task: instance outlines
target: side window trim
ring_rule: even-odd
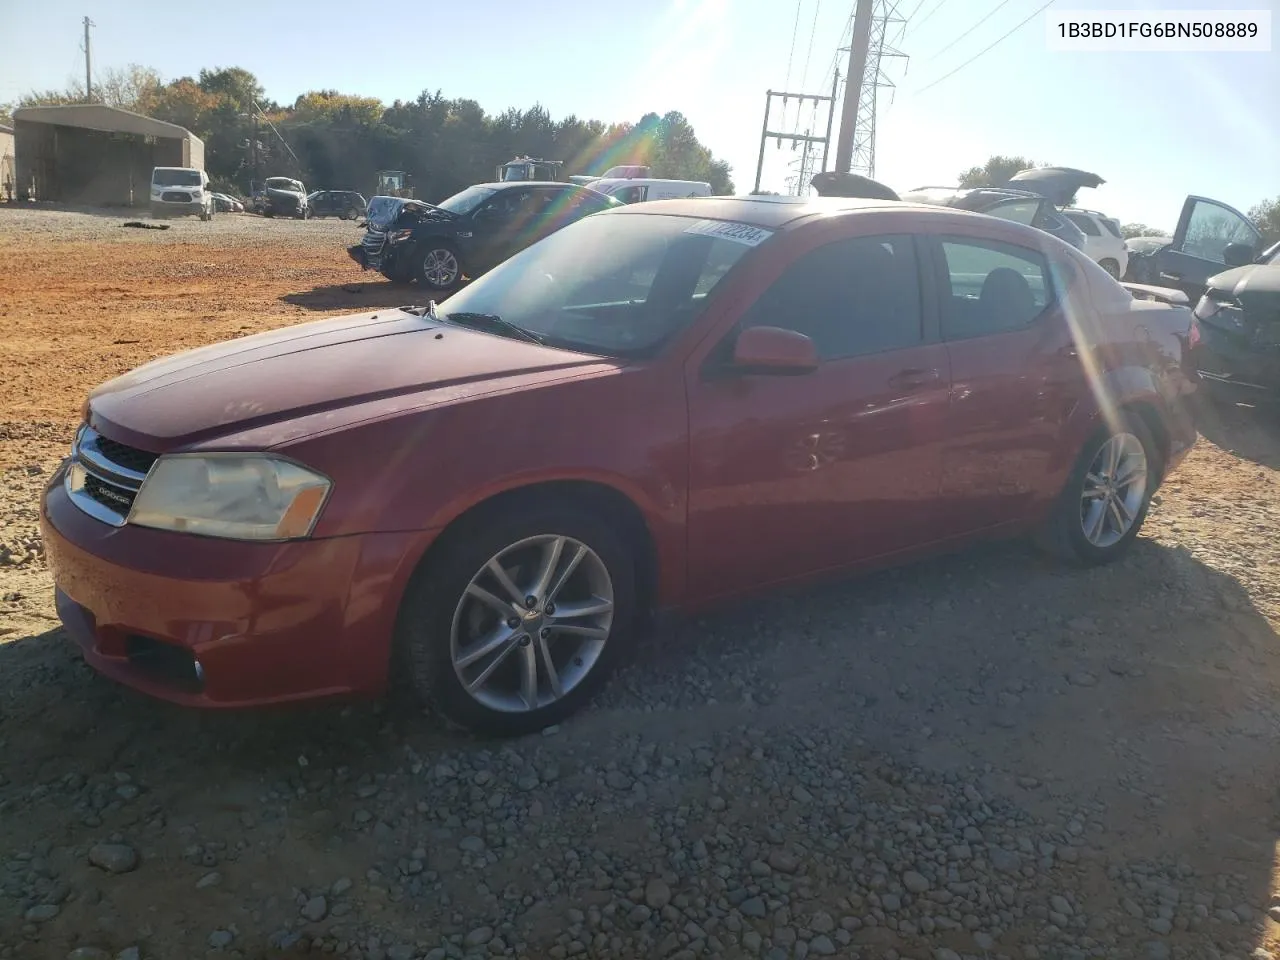
[[[937,306],[939,340],[945,343],[954,343],[1034,329],[1061,310],[1062,297],[1053,263],[1047,255],[1038,249],[1004,241],[969,235],[937,233],[920,238],[927,244],[933,279],[936,289],[935,301]],[[947,334],[944,321],[943,299],[951,295],[951,281],[950,268],[944,247],[946,243],[973,246],[1024,257],[1040,263],[1047,301],[1037,314],[1023,326],[1010,330],[995,330],[970,334]],[[1074,276],[1074,266],[1068,265],[1065,271]]]

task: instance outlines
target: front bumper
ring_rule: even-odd
[[[206,208],[206,201],[176,202],[153,200],[149,202],[151,213],[155,216],[186,216],[202,214]]]
[[[375,695],[385,688],[397,607],[410,573],[431,537],[421,533],[387,533],[275,544],[226,541],[134,527],[111,527],[84,514],[67,498],[59,469],[41,500],[40,525],[55,584],[58,615],[88,663],[105,676],[152,696],[182,705],[210,708],[250,707],[337,696]]]
[[[1280,345],[1272,346],[1250,343],[1243,335],[1221,330],[1203,321],[1200,326],[1202,340],[1193,350],[1192,357],[1199,377],[1206,390],[1218,399],[1252,403],[1280,401]]]

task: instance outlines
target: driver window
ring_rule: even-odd
[[[1234,212],[1207,201],[1197,201],[1192,209],[1182,250],[1186,254],[1217,263],[1225,264],[1224,250],[1230,243],[1257,245],[1257,234],[1251,224],[1237,216]]]
[[[529,191],[519,190],[503,190],[484,204],[477,212],[477,217],[487,220],[498,221],[505,221],[513,219],[519,214],[529,198]]]

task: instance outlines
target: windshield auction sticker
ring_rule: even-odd
[[[699,220],[684,231],[688,234],[699,234],[732,241],[751,247],[755,247],[771,236],[773,232],[747,224],[738,222],[713,220]]]

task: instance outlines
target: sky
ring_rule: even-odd
[[[717,157],[729,161],[738,193],[754,186],[766,89],[827,95],[855,0],[651,0],[647,3],[481,0],[464,3],[353,4],[336,0],[223,0],[177,16],[172,0],[0,1],[0,102],[84,76],[82,16],[93,18],[92,51],[96,69],[137,63],[153,67],[166,79],[196,74],[201,67],[240,66],[255,72],[271,98],[286,104],[310,89],[330,89],[392,101],[413,98],[424,89],[476,100],[490,113],[541,103],[552,115],[632,122],[647,112],[681,111]],[[891,24],[887,35],[904,57],[885,58],[883,70],[895,87],[879,93],[874,176],[897,189],[954,183],[961,171],[999,153],[1091,170],[1107,182],[1079,195],[1080,205],[1171,231],[1187,193],[1216,198],[1242,210],[1280,194],[1280,48],[1267,53],[1070,53],[1049,50],[1040,16],[987,52],[980,52],[1040,7],[1043,0],[897,0],[907,24]],[[1058,0],[1052,10],[1201,9],[1226,6],[1199,0],[1123,3],[1119,0]],[[786,192],[800,156],[788,144],[767,146],[761,188]],[[775,101],[771,130],[825,129],[826,115],[788,105]],[[1232,9],[1268,9],[1279,26],[1280,0],[1228,0]]]

